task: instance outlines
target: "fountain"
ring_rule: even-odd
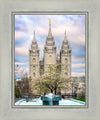
[[[16,105],[34,105],[32,106],[36,105],[34,106],[38,105],[42,105],[40,106],[45,105],[52,105],[50,106],[55,105],[61,105],[59,106],[64,105],[85,105],[85,102],[80,101],[73,99],[64,99],[60,97],[62,96],[53,95],[51,92],[50,94],[43,96],[42,96],[38,98],[33,98],[29,99],[26,95],[23,99],[17,101],[15,104]]]
[[[49,95],[41,96],[41,100],[43,101],[43,105],[59,105],[59,100],[61,100],[61,96],[55,95],[54,95],[51,93],[47,94]]]

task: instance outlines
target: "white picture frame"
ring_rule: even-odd
[[[44,120],[48,119],[52,120],[59,119],[67,120],[65,119],[73,120],[77,119],[78,120],[90,120],[88,119],[95,120],[93,119],[98,120],[100,119],[100,115],[99,114],[100,109],[99,98],[100,100],[99,91],[100,91],[99,84],[99,69],[100,71],[99,62],[99,56],[100,58],[99,51],[100,47],[99,46],[99,28],[100,22],[99,24],[100,19],[99,10],[100,10],[99,5],[99,1],[97,1],[93,0],[92,2],[84,0],[85,1],[79,0],[75,2],[71,0],[64,1],[60,1],[58,2],[57,0],[53,1],[47,1],[43,0],[39,1],[33,0],[34,1],[29,0],[23,1],[25,0],[16,1],[6,0],[2,0],[0,6],[1,10],[0,13],[1,17],[0,24],[0,33],[1,41],[0,39],[1,45],[0,49],[1,61],[1,67],[0,92],[0,119],[5,120],[10,120],[12,119],[17,120],[17,119],[21,120],[30,119],[34,120],[38,119],[39,120]],[[12,70],[11,68],[12,64],[11,57],[12,59],[11,52],[12,48],[11,44],[11,15],[12,11],[79,11],[87,11],[89,14],[89,47],[88,45],[89,53],[89,62],[87,63],[89,68],[89,84],[88,88],[89,102],[88,107],[84,108],[77,108],[79,109],[73,108],[64,109],[56,108],[58,109],[44,108],[39,108],[41,109],[35,108],[30,109],[28,108],[14,108],[12,107],[11,96],[12,87],[11,86]]]

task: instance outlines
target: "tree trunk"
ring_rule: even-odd
[[[51,88],[51,93],[53,93],[53,90]]]
[[[55,89],[55,96],[57,93],[57,89]]]

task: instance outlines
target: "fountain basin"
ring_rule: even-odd
[[[59,105],[59,101],[61,100],[61,96],[53,95],[51,92],[50,94],[43,96],[41,96],[41,99],[43,103],[43,105]]]

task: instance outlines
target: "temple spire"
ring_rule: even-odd
[[[34,32],[33,35],[34,33],[33,37],[33,41],[36,42],[35,35],[35,30]]]
[[[64,41],[67,41],[66,30],[65,32],[65,36]]]
[[[51,27],[51,19],[49,19],[49,29],[48,36],[52,36]]]

